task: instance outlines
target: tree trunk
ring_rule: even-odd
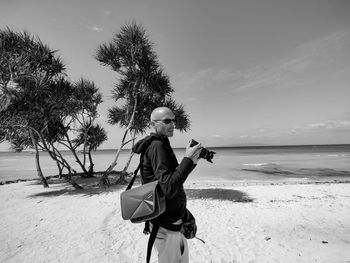
[[[85,174],[86,176],[84,177],[90,177],[93,175],[91,174],[87,171],[85,167],[81,162],[78,156],[77,155],[75,150],[71,143],[70,139],[67,133],[66,132],[65,136],[68,142],[70,151],[72,152],[74,157],[75,157],[76,161],[79,165]]]
[[[131,150],[129,157],[129,158],[124,168],[120,173],[119,178],[116,182],[115,184],[123,184],[127,183],[127,180],[125,179],[127,175],[128,175],[127,170],[129,166],[131,161],[134,154]]]
[[[37,141],[34,135],[32,130],[30,128],[29,130],[32,142],[34,146],[35,150],[35,161],[36,165],[37,173],[40,179],[42,184],[43,184],[44,188],[48,188],[49,186],[46,179],[43,175],[40,165],[39,152],[37,144]]]
[[[70,174],[72,170],[75,172],[70,166],[67,161],[66,161],[62,155],[55,147],[52,143],[50,143],[50,147],[45,143],[43,144],[44,148],[43,149],[48,152],[51,157],[54,161],[56,161],[58,167],[59,173],[60,174],[62,175],[63,169],[66,168]]]
[[[29,132],[34,146],[36,151],[36,162],[38,171],[38,175],[43,183],[44,187],[48,187],[48,185],[46,179],[43,175],[40,166],[39,157],[38,142],[35,137],[33,132],[35,132],[41,139],[42,144],[43,142],[42,149],[48,152],[52,159],[61,164],[62,166],[67,168],[69,172],[69,178],[65,177],[66,181],[70,183],[75,189],[84,189],[79,185],[75,182],[75,181],[71,179],[71,170],[72,170],[68,163],[67,163],[63,157],[55,147],[51,144],[52,150],[50,148],[45,141],[42,136],[38,131],[31,127],[26,126],[29,128]]]
[[[109,186],[110,184],[109,179],[108,181],[108,176],[112,171],[113,169],[117,164],[118,159],[121,152],[123,148],[128,142],[125,142],[126,136],[128,132],[131,128],[133,123],[136,111],[137,103],[137,98],[136,96],[133,110],[133,112],[128,125],[125,131],[121,144],[120,148],[118,150],[114,160],[102,176],[100,180],[100,185],[103,186]],[[125,178],[124,181],[123,183],[125,183]]]
[[[61,166],[59,162],[56,160],[56,166],[57,164],[59,174],[58,175],[61,180],[62,177],[63,166]]]
[[[119,180],[122,181],[126,181],[125,178],[127,174],[127,169],[128,169],[132,159],[134,155],[134,152],[132,150],[135,143],[136,134],[135,130],[134,133],[132,135],[132,145],[130,149],[129,158],[124,167],[123,171],[121,173],[120,178],[117,182],[117,184]]]
[[[75,182],[71,177],[72,170],[75,172],[70,166],[60,153],[54,146],[53,144],[50,144],[52,148],[52,151],[45,142],[46,141],[43,141],[43,145],[45,150],[48,151],[48,152],[52,159],[56,161],[59,168],[60,166],[62,170],[61,169],[61,173],[64,167],[65,168],[68,170],[68,178],[67,176],[63,176],[64,179],[69,183],[76,189],[83,189],[83,187],[82,187]]]
[[[118,150],[114,160],[112,163],[104,173],[101,178],[100,181],[100,185],[103,186],[109,186],[110,184],[109,180],[108,179],[108,175],[112,172],[113,168],[117,165],[117,161],[122,150],[125,138],[125,136],[124,134],[124,138],[121,144],[121,146]],[[125,134],[128,132],[126,130]]]
[[[89,149],[88,154],[90,164],[89,167],[89,172],[90,174],[94,174],[94,165],[91,153],[91,149]]]
[[[87,150],[86,152],[87,144],[87,136],[88,128],[84,133],[84,137],[83,152],[83,164],[85,168],[86,165],[86,158]]]
[[[129,158],[124,168],[122,173],[126,174],[127,170],[128,169],[132,159],[134,155],[134,151],[133,153],[132,148],[130,151]]]

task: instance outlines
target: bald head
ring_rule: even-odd
[[[154,128],[155,132],[158,134],[164,135],[168,137],[172,137],[174,132],[175,125],[174,122],[175,116],[174,114],[169,108],[165,107],[160,107],[155,109],[154,109],[151,115],[151,123]]]
[[[168,118],[172,119],[176,116],[174,114],[169,108],[165,107],[159,107],[155,109],[154,109],[151,114],[151,121],[162,120]]]

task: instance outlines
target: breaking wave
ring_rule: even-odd
[[[328,168],[294,168],[286,167],[273,163],[266,164],[244,164],[247,165],[254,166],[251,168],[245,168],[241,169],[244,171],[257,172],[266,174],[290,177],[299,177],[297,178],[306,177],[328,177],[332,176],[342,177],[342,176],[346,177],[350,177],[350,171],[337,170]]]

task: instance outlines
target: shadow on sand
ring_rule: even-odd
[[[115,185],[116,178],[110,178],[111,185],[108,187],[100,187],[99,182],[100,177],[84,178],[80,178],[78,177],[73,179],[85,189],[74,189],[70,184],[66,182],[62,179],[54,178],[49,179],[49,184],[50,188],[46,188],[44,191],[27,196],[31,198],[42,197],[53,197],[63,195],[73,195],[90,196],[108,193],[111,192],[126,188],[126,185]],[[41,185],[40,181],[33,181],[32,185],[33,184]]]
[[[250,198],[246,193],[240,191],[227,189],[215,188],[213,189],[186,189],[185,191],[189,199],[211,199],[228,201],[237,202],[251,202],[255,199]]]
[[[86,178],[75,177],[74,179],[78,184],[84,188],[80,190],[74,189],[70,184],[66,182],[62,179],[56,178],[50,178],[49,181],[50,188],[43,189],[42,192],[32,194],[27,197],[33,198],[42,197],[52,197],[64,195],[73,195],[88,196],[86,197],[102,194],[104,194],[125,189],[127,185],[121,184],[116,185],[115,183],[118,178],[114,176],[109,177],[111,185],[105,188],[99,186],[99,181],[100,177],[96,177]],[[222,200],[236,202],[251,202],[255,199],[250,198],[246,193],[239,191],[230,189],[214,188],[210,188],[206,189],[185,189],[188,199],[209,199]],[[33,185],[37,185],[41,184],[39,180],[30,182]],[[138,178],[135,182],[136,184],[140,183]]]

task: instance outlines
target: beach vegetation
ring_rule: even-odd
[[[73,83],[66,78],[65,67],[57,52],[41,42],[39,38],[35,38],[27,32],[15,32],[7,28],[0,31],[0,48],[1,52],[0,63],[0,141],[9,141],[15,150],[20,151],[30,147],[35,150],[35,159],[38,175],[44,186],[48,188],[48,183],[42,172],[40,165],[40,150],[46,151],[56,161],[60,176],[65,168],[69,173],[63,177],[75,188],[82,188],[72,178],[72,174],[76,173],[59,149],[59,144],[67,147],[72,153],[83,171],[83,176],[92,176],[92,167],[86,168],[86,154],[83,155],[84,160],[80,161],[77,151],[79,146],[83,144],[83,153],[95,150],[106,139],[106,135],[102,127],[95,125],[94,121],[98,117],[97,107],[102,101],[102,97],[93,82],[83,79]]]
[[[61,136],[57,138],[57,142],[69,149],[72,153],[76,161],[83,171],[82,176],[85,177],[89,177],[93,176],[93,163],[91,153],[91,151],[96,150],[107,138],[105,130],[100,126],[94,123],[99,116],[97,109],[102,102],[102,95],[98,90],[94,83],[94,82],[81,78],[80,80],[72,84],[72,88],[70,93],[62,108],[64,112],[60,117],[61,121],[65,127],[65,132]],[[77,152],[79,146],[82,146],[83,160],[80,159]],[[87,162],[87,157],[89,158],[89,162]],[[75,136],[75,138],[71,138],[71,136]]]
[[[172,109],[179,120],[178,129],[186,131],[189,127],[189,115],[185,113],[183,106],[176,103],[171,97],[172,92],[174,91],[170,84],[170,79],[159,62],[154,46],[142,25],[132,22],[121,27],[120,32],[115,34],[110,42],[99,45],[95,55],[96,60],[100,62],[103,66],[107,66],[118,74],[117,82],[113,88],[112,93],[115,104],[109,109],[108,118],[108,122],[113,125],[118,125],[125,130],[118,150],[114,159],[101,178],[100,183],[102,186],[109,185],[108,176],[117,164],[120,153],[125,146],[130,143],[133,145],[137,135],[145,133],[149,126],[149,117],[153,109],[160,106],[167,106]],[[130,157],[125,166],[117,183],[125,183],[126,171],[133,155],[131,150]]]
[[[0,93],[1,127],[6,139],[16,138],[17,142],[23,135],[27,133],[31,139],[32,145],[36,152],[37,173],[44,187],[48,187],[47,182],[42,172],[39,161],[38,140],[34,133],[36,124],[39,110],[39,103],[31,104],[33,98],[37,98],[36,102],[40,102],[43,94],[47,94],[47,85],[54,79],[61,76],[65,68],[61,60],[58,56],[54,56],[55,51],[53,51],[39,40],[34,38],[26,30],[22,33],[18,33],[7,28],[4,30],[0,30]],[[30,107],[30,111],[26,110]]]
[[[106,132],[104,128],[98,124],[94,124],[88,123],[87,124],[83,124],[81,128],[79,129],[79,133],[77,137],[73,140],[75,147],[77,147],[81,145],[83,145],[83,150],[84,158],[83,162],[84,166],[87,164],[86,155],[88,155],[89,163],[88,173],[90,174],[94,174],[94,164],[92,156],[92,151],[96,151],[99,146],[104,142],[107,140],[107,136]]]

